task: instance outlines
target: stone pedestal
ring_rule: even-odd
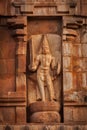
[[[30,113],[32,113],[30,117],[30,122],[35,123],[59,123],[60,121],[60,117],[59,113],[60,109],[60,104],[58,102],[54,102],[53,100],[53,102],[49,101],[45,102],[39,101],[41,102],[37,102],[30,104]]]

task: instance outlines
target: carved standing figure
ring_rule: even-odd
[[[37,70],[37,77],[38,85],[42,101],[46,101],[45,94],[45,87],[44,89],[45,85],[47,87],[50,99],[50,101],[56,100],[54,90],[52,79],[52,77],[50,73],[50,69],[51,70],[55,69],[56,65],[55,63],[55,59],[51,54],[47,38],[46,37],[45,35],[43,38],[41,49],[41,53],[38,55],[37,55],[36,59],[31,67],[30,65],[29,68],[29,69],[33,71]],[[60,70],[59,71],[59,66],[58,69],[58,74]]]

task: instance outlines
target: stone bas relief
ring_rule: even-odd
[[[25,0],[0,0],[0,125],[0,130],[24,130],[39,129],[37,130],[50,129],[57,130],[70,129],[77,130],[81,129],[87,130],[87,0]],[[28,65],[32,66],[36,64],[38,57],[43,54],[39,52],[42,47],[42,35],[35,35],[38,34],[46,34],[51,56],[53,60],[49,62],[49,67],[50,72],[48,73],[52,83],[51,86],[53,86],[53,97],[51,101],[49,90],[45,79],[44,82],[44,101],[42,101],[41,93],[39,89],[39,83],[37,78],[37,74],[41,66],[39,63],[37,68],[33,71],[28,69]],[[58,76],[57,71],[59,67],[58,62],[62,67],[62,71]],[[32,124],[29,122],[44,122],[47,124]],[[60,122],[60,114],[61,116],[61,121],[64,124],[55,124],[55,122]],[[53,68],[52,67],[53,61],[55,64]],[[26,107],[27,108],[31,109],[26,111]],[[63,63],[61,65],[61,58]],[[40,57],[38,61],[40,63]],[[62,39],[62,45],[61,42],[61,37]],[[29,44],[30,50],[28,47]],[[27,119],[29,116],[29,120]],[[62,52],[62,59],[61,57]]]
[[[30,65],[29,63],[28,68],[31,73],[35,73],[35,71],[37,76],[36,77],[37,83],[36,90],[38,86],[39,95],[40,94],[39,98],[36,98],[36,102],[35,100],[34,103],[30,103],[30,111],[33,111],[34,114],[30,117],[31,122],[54,122],[56,119],[56,122],[60,122],[60,117],[58,112],[60,109],[60,102],[57,100],[61,100],[56,97],[57,93],[56,93],[54,81],[58,79],[58,75],[60,74],[61,67],[60,59],[60,54],[57,53],[61,53],[57,51],[53,52],[54,50],[51,49],[52,46],[49,45],[51,45],[48,39],[51,37],[52,37],[52,35],[48,34],[46,35],[39,35],[40,37],[39,45],[37,51],[38,49],[38,53],[35,55],[34,45],[36,47],[33,42],[31,42],[29,43],[30,47]],[[56,35],[60,42],[61,42],[61,38],[60,37]],[[52,44],[56,45],[57,49],[58,49],[57,45],[54,43],[56,42],[50,41],[53,42]],[[55,55],[56,55],[59,56],[59,60],[58,58],[56,59]],[[46,89],[47,91],[48,98],[46,98]],[[36,112],[32,110],[36,107]],[[40,111],[39,114],[37,111]],[[54,38],[55,36],[55,35],[53,35]],[[56,54],[54,55],[53,55],[54,53]],[[49,118],[52,117],[52,119]],[[56,43],[58,44],[57,41]],[[60,85],[59,87],[61,87]],[[52,111],[51,109],[52,107]],[[56,111],[55,109],[56,107]]]
[[[49,96],[50,101],[54,101],[52,100],[56,101],[58,99],[56,99],[54,90],[53,85],[53,81],[51,80],[55,80],[56,76],[60,73],[60,65],[58,62],[56,66],[55,59],[56,61],[55,57],[53,57],[50,51],[49,44],[47,40],[47,38],[44,34],[42,37],[41,49],[40,47],[41,50],[40,54],[37,55],[35,60],[34,63],[33,63],[29,65],[29,69],[30,71],[34,71],[37,70],[37,77],[38,85],[41,97],[42,98],[38,100],[46,101],[45,94],[45,92],[44,87],[46,86],[48,90]],[[56,70],[56,72],[53,76],[53,78],[50,73],[50,69],[54,71]]]
[[[61,60],[61,37],[59,35],[51,34],[47,34],[45,35],[31,35],[33,36],[29,38],[29,46],[28,55],[29,53],[28,59],[29,63],[28,64],[29,75],[28,76],[29,81],[28,86],[28,104],[32,103],[36,101],[42,100],[43,101],[49,101],[56,100],[56,101],[60,100],[61,82],[60,72]],[[48,81],[49,79],[49,83]],[[32,92],[32,96],[31,94]]]

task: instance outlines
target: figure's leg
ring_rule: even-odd
[[[55,96],[54,91],[52,80],[50,76],[48,76],[46,82],[47,82],[47,86],[50,98],[51,102],[53,100],[55,100]]]
[[[45,101],[45,94],[44,85],[44,81],[41,80],[39,76],[37,79],[38,81],[38,85],[40,93],[42,100],[43,101]]]

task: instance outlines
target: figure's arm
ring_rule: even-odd
[[[59,75],[61,70],[61,66],[59,62],[58,61],[57,70],[57,75]]]
[[[31,65],[33,66],[30,65],[28,66],[29,70],[34,71],[36,71],[39,64],[40,58],[40,56],[38,55],[35,60],[35,62]]]
[[[56,63],[55,59],[56,58],[52,57],[51,65],[51,69],[53,69],[53,80],[55,80],[60,73],[61,69],[61,66],[59,62]]]
[[[51,64],[51,69],[55,69],[56,67],[55,57],[52,57]]]
[[[60,74],[61,68],[61,66],[59,62],[56,63],[55,59],[56,58],[52,57],[52,61],[51,65],[52,69],[56,69],[57,71],[57,75]]]

